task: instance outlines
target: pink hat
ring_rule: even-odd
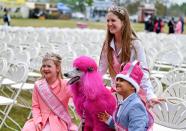
[[[122,71],[118,74],[116,75],[116,79],[119,78],[121,78],[127,81],[133,85],[136,90],[136,92],[138,92],[140,88],[140,84],[143,77],[143,72],[139,64],[140,64],[139,61],[135,60],[135,61],[131,63],[132,62],[127,63],[124,67]]]

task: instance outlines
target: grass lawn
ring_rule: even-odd
[[[55,27],[64,28],[66,27],[73,28],[77,27],[77,24],[78,22],[82,23],[86,23],[88,26],[88,28],[95,29],[93,28],[100,29],[106,29],[106,24],[103,22],[90,22],[86,21],[70,20],[61,20],[45,19],[46,20],[38,19],[12,19],[11,24],[13,26],[19,26],[23,27],[27,26],[38,27]],[[144,24],[140,23],[133,23],[132,25],[135,31],[143,31],[144,28]],[[3,23],[1,20],[0,22],[1,26]]]
[[[81,21],[75,20],[64,20],[48,19],[43,19],[45,20],[41,19],[12,19],[11,24],[13,26],[28,27],[26,26],[39,27],[56,27],[63,28],[67,27],[69,28],[73,28],[77,27],[77,24],[78,22],[87,24],[88,28],[95,29],[106,29],[106,25],[105,22],[91,22],[85,21],[79,20]],[[144,31],[144,24],[142,23],[132,23],[133,29],[137,32]],[[166,33],[168,32],[168,28],[166,23],[164,27],[164,32]],[[0,24],[1,26],[3,23],[1,19]],[[186,31],[184,31],[184,34],[186,34]],[[184,26],[185,28],[186,30],[186,25]]]

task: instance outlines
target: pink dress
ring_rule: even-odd
[[[23,131],[36,131],[35,126],[36,125],[41,122],[42,124],[42,131],[68,131],[66,123],[53,113],[45,103],[42,99],[38,92],[36,88],[36,83],[35,85],[32,97],[32,109],[33,119],[28,120],[25,124],[22,130]],[[61,87],[60,84],[60,80],[57,80],[50,86],[52,91],[58,98],[63,104],[67,111],[68,109],[68,103],[71,96],[70,88],[67,86],[66,85],[66,81],[61,79]]]
[[[179,20],[176,25],[176,33],[180,34],[182,30],[182,24],[180,20]]]

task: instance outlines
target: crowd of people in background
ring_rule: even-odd
[[[160,33],[165,31],[163,30],[165,26],[165,24],[161,18],[159,17],[149,15],[145,17],[144,23],[145,27],[144,26],[145,31],[149,32],[153,32]],[[173,16],[170,20],[169,20],[167,24],[168,28],[168,32],[169,34],[173,33],[182,34],[184,31],[184,18],[180,16],[176,22]]]

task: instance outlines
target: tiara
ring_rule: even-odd
[[[52,53],[47,53],[43,56],[43,60],[53,60],[61,62],[61,57],[59,55]]]
[[[114,11],[119,13],[123,15],[125,15],[125,14],[124,10],[117,6],[111,6],[113,7],[109,7],[108,10],[109,11]]]

